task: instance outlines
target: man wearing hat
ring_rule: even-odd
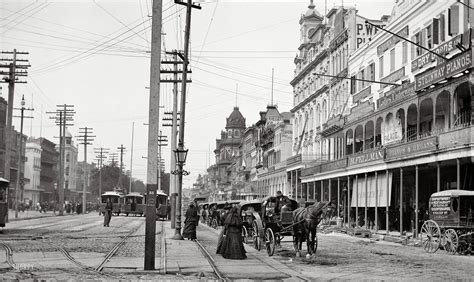
[[[287,211],[291,209],[291,204],[292,204],[290,200],[287,196],[283,195],[281,191],[277,191],[275,213],[279,215],[280,211]]]

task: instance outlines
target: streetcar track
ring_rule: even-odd
[[[125,244],[126,240],[134,233],[136,232],[136,230],[132,230],[132,231],[125,235],[122,239],[122,240],[115,244],[112,248],[106,255],[104,259],[95,269],[96,271],[101,272],[103,269],[105,265],[116,253],[123,244]]]
[[[13,259],[13,252],[12,248],[8,245],[4,243],[0,242],[0,246],[3,246],[5,250],[6,254],[6,261],[9,266],[13,268],[15,268],[16,265]]]
[[[214,259],[209,253],[205,247],[201,244],[199,240],[196,239],[195,242],[198,247],[206,259],[216,275],[217,275],[218,279],[226,281],[231,281],[229,278],[225,277],[223,273],[219,270]]]

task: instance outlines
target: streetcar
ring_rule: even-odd
[[[0,227],[5,227],[6,221],[7,221],[8,207],[8,193],[9,181],[5,179],[0,177]]]
[[[171,207],[169,202],[169,198],[167,194],[160,190],[156,192],[156,219],[165,220],[169,219]]]
[[[134,215],[138,215],[142,216],[144,213],[145,209],[145,205],[144,196],[141,194],[137,192],[132,192],[124,196],[124,203],[120,210],[123,213],[127,216],[130,214]]]
[[[105,212],[105,208],[107,200],[108,198],[113,204],[113,208],[112,213],[116,214],[117,216],[120,214],[122,207],[124,204],[124,197],[122,193],[120,193],[113,191],[107,191],[101,195],[101,200],[100,211],[103,215]]]

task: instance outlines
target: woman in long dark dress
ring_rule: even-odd
[[[185,214],[185,225],[183,230],[183,234],[182,234],[184,238],[188,238],[190,240],[194,240],[197,238],[196,235],[196,228],[198,220],[198,211],[194,204],[195,203],[191,203],[188,209]]]
[[[239,209],[237,207],[233,207],[226,217],[224,221],[225,227],[223,233],[223,238],[222,242],[219,246],[218,244],[217,253],[222,255],[225,259],[243,259],[247,258],[245,253],[246,253],[243,243],[242,236],[242,220],[239,213]]]

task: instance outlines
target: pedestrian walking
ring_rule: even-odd
[[[242,220],[240,216],[238,207],[233,207],[226,216],[224,222],[224,229],[220,236],[221,238],[218,244],[217,250],[217,254],[221,254],[224,258],[229,259],[243,259],[247,258],[245,253],[246,253],[242,238]]]
[[[106,204],[105,208],[104,221],[104,225],[105,227],[109,227],[109,224],[111,220],[112,215],[113,205],[110,199],[111,198],[108,198]]]
[[[184,238],[188,238],[190,240],[195,240],[197,239],[196,232],[196,227],[199,219],[198,215],[198,211],[194,204],[195,203],[190,203],[189,207],[185,214],[185,225],[183,231],[183,236]]]

